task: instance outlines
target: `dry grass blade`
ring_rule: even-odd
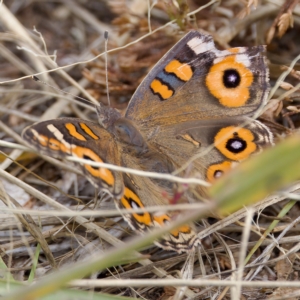
[[[300,2],[297,0],[285,0],[285,1],[273,22],[267,34],[267,36],[266,41],[268,45],[274,37],[275,34],[277,30],[277,34],[280,39],[285,33],[289,27],[293,27],[293,18],[292,13],[296,6]]]
[[[32,218],[32,217],[28,215],[16,214],[16,216],[22,224],[24,227],[40,245],[43,250],[46,257],[53,268],[56,269],[57,267],[55,260],[47,242],[42,233],[39,227]],[[3,203],[4,202],[8,207],[12,207],[12,206],[20,208],[21,207],[19,203],[14,199],[7,194],[3,188],[3,186],[0,182],[0,197]]]

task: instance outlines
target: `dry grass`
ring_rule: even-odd
[[[115,208],[110,198],[104,195],[95,202],[97,191],[72,165],[26,151],[20,145],[26,146],[20,136],[23,129],[34,122],[65,116],[96,120],[95,108],[88,103],[107,103],[104,51],[104,32],[109,31],[107,72],[111,106],[124,111],[131,96],[148,71],[179,38],[191,29],[199,29],[212,34],[220,49],[232,46],[248,46],[268,43],[267,52],[272,87],[300,51],[300,6],[297,1],[224,1],[220,3],[216,1],[160,1],[151,8],[151,1],[106,1],[20,1],[12,0],[0,6],[1,41],[0,46],[0,116],[0,140],[15,143],[12,149],[1,144],[0,198],[3,204],[0,223],[1,267],[5,281],[0,287],[0,294],[11,295],[4,288],[9,281],[13,292],[19,282],[39,282],[58,269],[64,270],[103,253],[112,246],[121,249],[134,234]],[[221,220],[211,218],[200,221],[197,227],[203,245],[189,256],[161,250],[154,246],[145,248],[140,254],[133,252],[98,272],[86,278],[91,280],[78,280],[71,285],[86,291],[94,291],[95,300],[103,293],[148,299],[241,299],[299,299],[300,291],[292,285],[299,280],[299,204],[289,201],[292,196],[299,199],[299,187],[296,183],[286,194],[267,198],[250,209],[237,212]],[[300,126],[299,85],[300,67],[297,61],[289,74],[274,91],[272,98],[260,119],[271,128],[278,142],[294,133]],[[63,95],[49,87],[35,82],[29,77],[37,73],[39,78],[56,87],[87,99],[87,101],[74,101],[73,96]],[[91,294],[74,295],[72,299],[90,299]],[[65,290],[57,298],[65,299],[72,290]],[[142,282],[129,282],[124,279],[147,279]],[[250,253],[247,264],[243,266],[243,260]],[[185,282],[179,282],[177,278],[184,278]],[[175,289],[185,284],[189,287]],[[248,280],[244,286],[242,280]]]

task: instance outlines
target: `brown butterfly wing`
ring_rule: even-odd
[[[176,125],[161,127],[159,131],[153,137],[150,142],[155,147],[162,153],[165,153],[178,169],[189,161],[196,173],[203,179],[211,182],[241,161],[245,160],[252,155],[261,152],[263,148],[273,145],[273,136],[269,129],[260,122],[249,118],[236,118],[234,119],[223,119],[218,121],[212,120],[201,120],[188,122]]]
[[[63,158],[67,156],[71,156],[92,161],[92,162],[109,163],[119,166],[121,161],[119,148],[112,135],[106,130],[102,128],[96,123],[86,121],[74,118],[63,118],[37,123],[28,127],[22,132],[22,137],[38,151],[47,155],[58,158]],[[82,169],[89,179],[95,184],[101,188],[109,191],[117,198],[121,197],[124,189],[122,174],[118,172],[107,169],[103,167],[92,166],[87,164],[81,164]]]
[[[245,125],[246,118],[240,116],[251,115],[259,109],[266,101],[269,89],[268,69],[263,55],[264,47],[260,46],[249,48],[240,47],[222,51],[216,50],[211,36],[204,35],[196,31],[191,31],[178,42],[155,66],[140,85],[130,101],[125,116],[136,123],[140,131],[148,140],[149,145],[169,161],[173,171],[181,167],[193,157],[198,156],[190,165],[188,175],[200,176],[205,180],[212,181],[231,168],[237,163],[253,154],[259,152],[264,146],[272,145],[272,135],[268,129],[256,120]],[[144,205],[161,202],[163,198],[158,196],[150,199],[151,191],[148,193],[139,192]],[[142,179],[141,186],[145,187],[146,180]],[[204,189],[200,188],[200,194],[205,195]],[[161,183],[157,183],[156,188],[161,188]],[[169,198],[173,192],[169,189]],[[154,159],[147,162],[155,163]],[[182,171],[181,176],[187,175]],[[163,202],[167,203],[166,198]]]
[[[264,47],[260,46],[248,48],[241,47],[222,51],[216,49],[211,36],[205,35],[195,31],[191,31],[185,36],[156,64],[138,88],[129,103],[126,116],[135,121],[143,131],[149,132],[149,127],[162,126],[187,122],[193,120],[209,120],[227,118],[231,116],[249,115],[254,113],[261,105],[265,104],[269,89],[268,69],[263,55]]]
[[[143,233],[156,227],[161,227],[178,217],[178,212],[170,211],[166,211],[164,208],[165,205],[174,203],[177,184],[168,181],[132,174],[124,174],[125,191],[121,201],[117,204],[121,208],[133,209],[138,208],[145,210],[142,212],[123,215],[133,229],[137,230]],[[174,250],[180,253],[188,251],[200,243],[192,224],[186,224],[165,235],[155,243],[165,249]],[[158,153],[153,150],[151,160],[148,156],[146,163],[143,157],[135,157],[123,155],[124,163],[128,167],[145,171],[164,173],[169,173],[172,166],[167,166],[165,162],[169,159]],[[156,212],[148,212],[147,207],[157,207]],[[186,202],[185,195],[179,200]]]

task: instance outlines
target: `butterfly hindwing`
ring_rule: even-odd
[[[168,157],[173,161],[177,169],[188,162],[189,164],[202,179],[212,182],[218,177],[252,155],[259,153],[265,148],[273,145],[273,136],[269,129],[259,121],[241,117],[233,119],[211,120],[201,121],[203,120],[187,122],[183,124],[162,127],[150,141],[161,153],[168,153]]]

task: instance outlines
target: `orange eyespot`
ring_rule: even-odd
[[[225,173],[232,169],[232,162],[228,161],[224,161],[224,162],[217,164],[210,165],[207,170],[206,175],[207,181],[212,183],[213,182],[217,179],[219,178]]]
[[[86,164],[84,164],[85,169],[94,177],[101,179],[105,184],[109,186],[113,186],[115,182],[113,173],[109,170],[105,168],[101,167],[96,167]],[[88,148],[84,147],[77,146],[72,148],[72,154],[78,157],[79,158],[88,159],[95,162],[99,162],[102,163],[103,161],[95,152]]]
[[[243,160],[247,158],[257,150],[257,147],[254,141],[255,138],[253,134],[249,129],[232,126],[228,126],[219,130],[214,139],[214,144],[217,149],[228,159],[238,161]]]
[[[220,103],[224,106],[230,108],[243,106],[249,100],[250,96],[249,88],[253,81],[253,75],[251,71],[242,63],[235,60],[236,55],[232,55],[225,58],[211,67],[208,74],[206,78],[206,85],[212,95],[217,98]]]
[[[144,206],[139,198],[133,191],[126,187],[125,188],[124,193],[122,199],[121,197],[121,202],[124,208],[130,209],[139,208],[144,208]],[[136,221],[137,222],[142,225],[146,226],[150,226],[152,222],[151,216],[148,212],[144,212],[142,213],[133,213],[132,215]]]

